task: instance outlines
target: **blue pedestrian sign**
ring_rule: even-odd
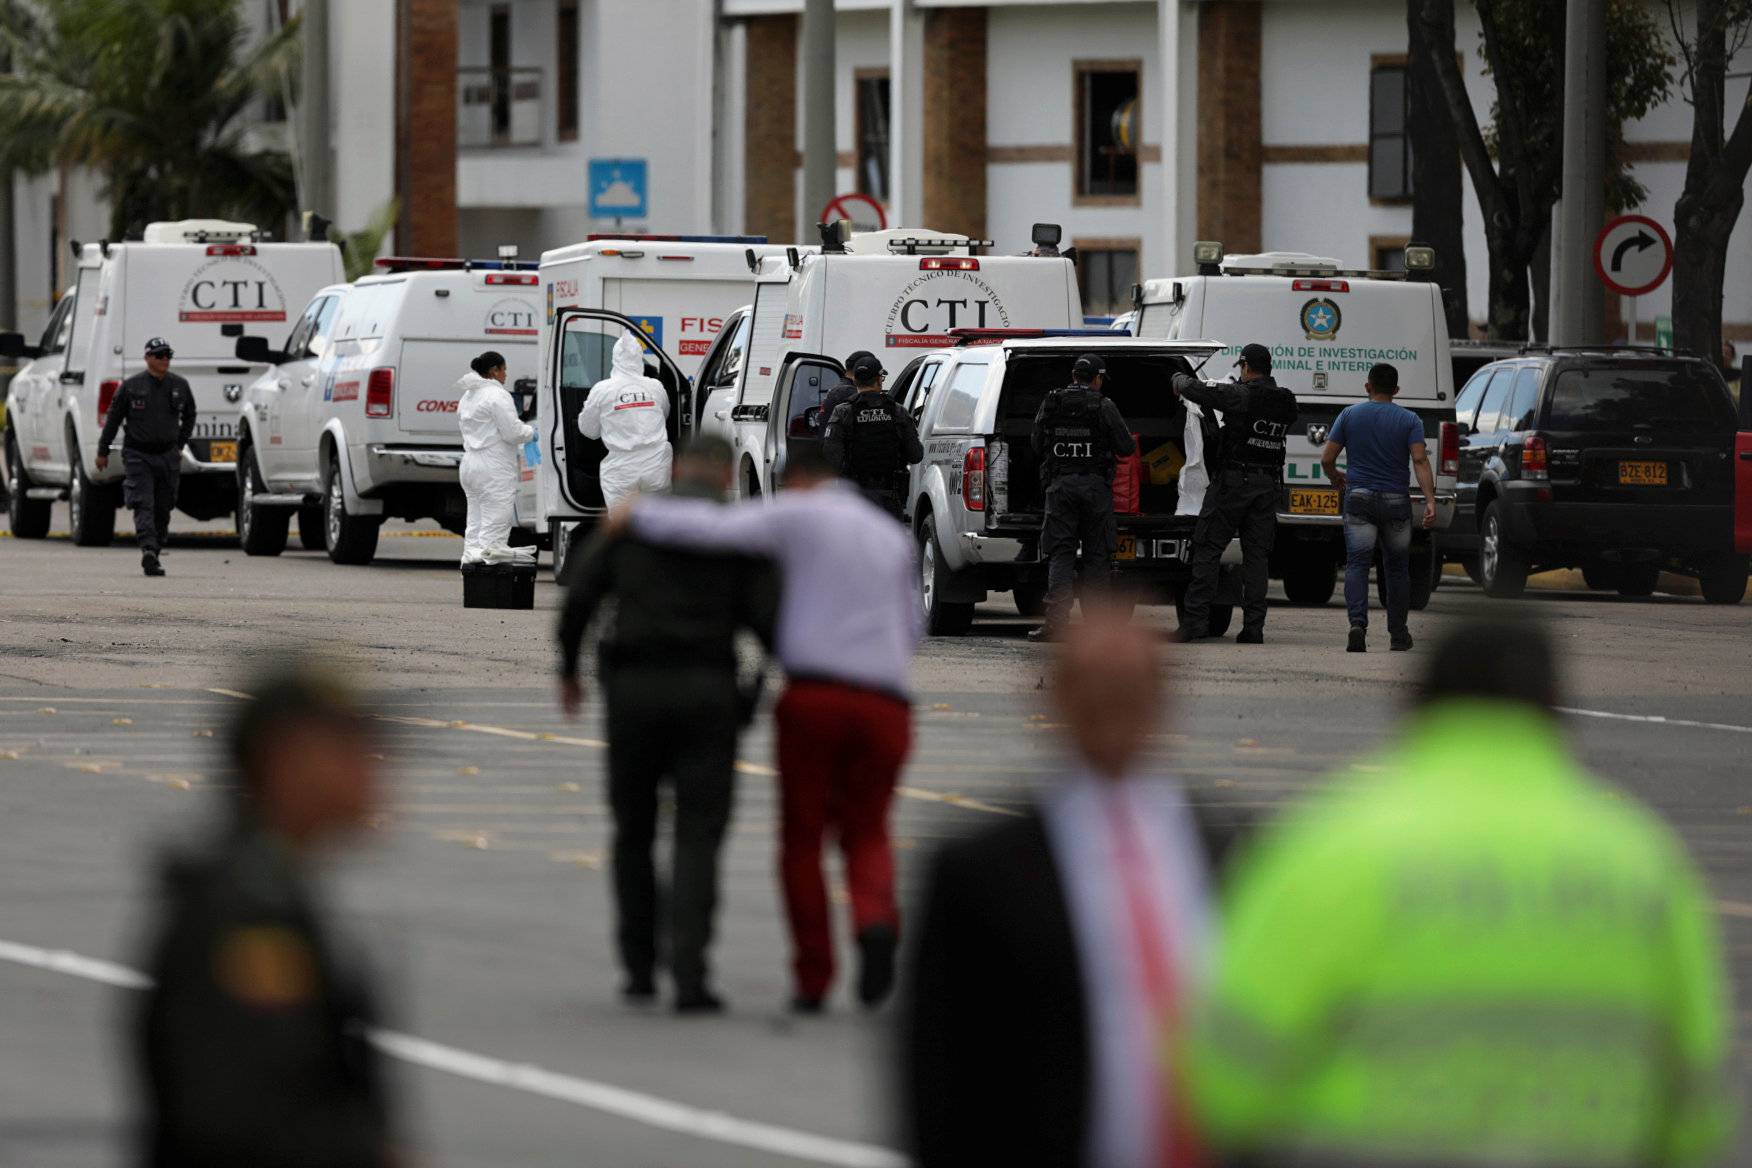
[[[590,159],[588,163],[588,213],[590,217],[600,219],[646,218],[648,211],[648,167],[646,159],[623,159]]]

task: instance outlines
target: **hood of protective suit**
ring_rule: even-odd
[[[630,333],[622,333],[612,349],[612,365],[614,374],[625,377],[640,378],[644,376],[644,346]]]

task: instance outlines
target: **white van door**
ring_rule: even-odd
[[[634,335],[646,350],[646,373],[658,380],[669,394],[669,441],[679,445],[691,432],[692,391],[688,379],[677,362],[630,318],[610,310],[569,307],[556,310],[548,376],[557,408],[549,424],[548,445],[553,453],[555,478],[564,499],[575,511],[601,511],[605,505],[599,481],[600,464],[607,450],[599,440],[585,439],[577,428],[577,419],[592,387],[610,375],[613,346],[625,335]]]
[[[55,481],[65,481],[70,474],[69,445],[62,430],[66,410],[81,401],[90,402],[95,416],[84,420],[83,433],[94,446],[104,420],[102,415],[99,384],[85,385],[92,361],[93,340],[97,330],[101,267],[80,268],[70,337],[63,369],[50,389],[54,409],[39,412],[34,448],[45,455],[39,469]],[[39,466],[26,459],[35,474]],[[123,438],[118,434],[118,446]]]
[[[786,356],[778,374],[774,399],[768,408],[768,432],[765,450],[764,478],[768,493],[777,488],[791,450],[804,447],[820,448],[828,420],[823,414],[822,400],[844,378],[844,367],[838,360],[821,354],[793,353]]]
[[[700,368],[695,385],[695,395],[698,408],[695,420],[696,432],[713,433],[730,441],[732,426],[729,413],[735,404],[738,383],[746,356],[752,329],[752,311],[745,307],[731,314],[724,324]]]

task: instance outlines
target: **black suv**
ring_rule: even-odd
[[[1651,594],[1662,569],[1697,577],[1708,602],[1738,604],[1747,589],[1748,557],[1735,554],[1734,516],[1736,412],[1720,373],[1706,361],[1661,351],[1604,348],[1593,350],[1534,350],[1484,366],[1467,382],[1455,402],[1460,439],[1456,516],[1440,545],[1446,559],[1460,562],[1491,597],[1520,595],[1529,572],[1579,566],[1589,587],[1637,597]]]

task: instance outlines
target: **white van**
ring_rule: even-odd
[[[826,419],[819,416],[821,399],[834,385],[819,372],[859,349],[874,352],[894,374],[917,353],[954,344],[953,329],[1068,328],[1081,323],[1082,315],[1074,265],[1064,256],[982,256],[990,242],[912,228],[853,235],[841,250],[807,254],[792,249],[783,259],[763,259],[757,272],[744,352],[735,382],[706,387],[700,429],[726,436],[737,449],[739,493],[753,496],[770,492],[779,479],[787,442],[818,440]],[[789,372],[798,365],[809,371],[801,380]]]
[[[455,386],[478,354],[492,348],[507,358],[508,383],[526,416],[532,415],[542,298],[533,263],[390,258],[377,260],[380,272],[349,285],[329,288],[314,297],[281,349],[270,349],[266,337],[244,337],[237,342],[238,354],[273,366],[248,389],[239,418],[237,492],[240,534],[250,554],[279,554],[292,512],[323,519],[319,541],[335,563],[370,563],[384,518],[433,519],[456,533],[466,525],[466,501],[458,481],[462,450]],[[531,537],[535,529],[535,471],[525,466],[517,513],[518,527]]]
[[[238,328],[283,323],[319,289],[343,278],[340,250],[331,243],[269,243],[254,226],[213,219],[148,225],[141,241],[76,246],[77,278],[72,292],[56,307],[52,344],[25,346],[15,333],[0,339],[0,349],[41,360],[19,372],[10,395],[8,449],[16,452],[13,475],[24,486],[25,532],[46,531],[49,506],[57,496],[69,498],[75,543],[99,547],[113,539],[123,460],[115,458],[104,473],[95,469],[96,449],[105,414],[123,379],[143,370],[145,341],[162,336],[175,352],[172,369],[191,384],[198,412],[192,443],[183,453],[178,508],[197,520],[215,519],[232,511],[237,408],[245,386],[262,373],[262,365],[238,360],[232,338]]]
[[[557,313],[570,309],[603,309],[637,325],[649,345],[666,351],[691,384],[730,321],[738,324],[745,318],[736,313],[750,298],[754,268],[764,256],[782,256],[786,248],[767,244],[763,236],[703,236],[599,234],[582,243],[544,252],[539,269],[547,300],[542,347],[544,369],[549,363]],[[576,418],[596,373],[606,377],[608,350],[586,354],[575,346],[563,375],[541,379],[537,423],[544,455],[537,472],[539,506],[548,534],[560,548],[571,525],[601,510],[601,498],[595,478],[604,451],[599,441],[585,439],[576,431]],[[701,399],[696,389],[683,406],[691,414]],[[692,417],[677,420],[677,433],[690,429]]]
[[[1331,423],[1345,406],[1365,400],[1364,382],[1370,366],[1381,361],[1396,366],[1400,380],[1399,402],[1423,418],[1437,484],[1438,531],[1453,520],[1458,454],[1452,362],[1439,286],[1408,279],[1408,274],[1343,270],[1335,260],[1294,253],[1223,256],[1220,243],[1200,242],[1195,249],[1196,275],[1150,280],[1137,288],[1134,332],[1138,337],[1177,340],[1220,340],[1227,346],[1210,364],[1211,371],[1229,368],[1245,344],[1262,343],[1273,352],[1273,379],[1296,395],[1300,413],[1288,444],[1271,570],[1293,603],[1324,605],[1333,595],[1344,552],[1340,500],[1318,465]],[[1431,531],[1413,534],[1412,606],[1423,609],[1440,576]],[[1435,259],[1427,248],[1411,248],[1407,261],[1427,270]],[[1407,474],[1414,495],[1419,493],[1408,459]]]

